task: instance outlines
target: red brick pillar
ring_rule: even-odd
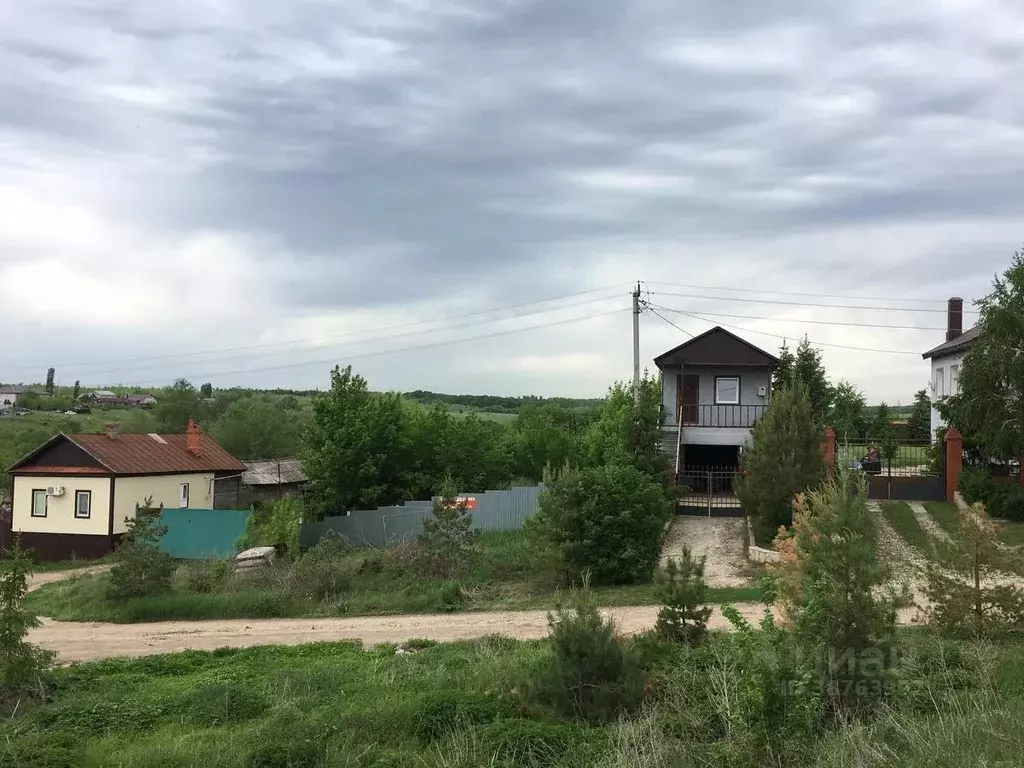
[[[825,428],[825,438],[821,446],[822,451],[827,469],[830,476],[834,474],[835,470],[836,456],[836,434],[832,425]]]
[[[961,434],[956,428],[951,426],[947,429],[945,437],[945,473],[946,497],[948,501],[952,501],[958,485],[963,466],[963,438]]]

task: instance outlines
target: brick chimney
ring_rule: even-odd
[[[105,424],[105,432],[106,436],[110,439],[116,439],[119,431],[118,423],[114,422],[110,422]]]
[[[187,435],[187,450],[191,453],[198,457],[201,456],[202,438],[202,430],[200,426],[195,420],[190,418],[188,423],[186,435]]]
[[[963,331],[963,299],[959,297],[952,297],[948,300],[947,317],[947,328],[946,341],[950,342],[962,335]]]

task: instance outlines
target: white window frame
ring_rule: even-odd
[[[190,492],[189,483],[181,483],[179,489],[179,508],[189,508]]]
[[[959,364],[955,365],[951,365],[949,369],[949,395],[952,396],[958,394],[959,376]]]
[[[944,368],[940,367],[935,369],[935,380],[934,384],[935,394],[937,398],[944,398],[946,394],[945,391],[945,383]]]
[[[74,517],[77,519],[87,519],[91,518],[91,500],[92,492],[89,490],[75,490],[75,497]],[[86,500],[85,511],[82,512],[80,501],[83,496]]]
[[[33,489],[31,496],[31,505],[30,516],[34,518],[46,518],[48,514],[48,496],[45,489]],[[36,500],[38,494],[41,494],[43,499],[43,505],[42,514],[38,514]]]
[[[737,376],[716,376],[714,380],[714,390],[715,404],[718,405],[726,404],[731,405],[739,405],[741,397],[740,386],[740,378]],[[724,400],[720,397],[719,388],[719,384],[724,381],[735,382],[735,391],[736,393],[735,400]]]

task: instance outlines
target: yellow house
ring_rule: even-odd
[[[136,506],[150,499],[153,506],[206,509],[237,508],[240,501],[241,477],[246,467],[205,434],[193,420],[189,422],[187,434],[121,434],[110,426],[105,434],[59,434],[13,465],[9,471],[13,478],[12,530],[25,548],[34,549],[41,561],[57,561],[72,557],[99,557],[111,551],[127,529],[127,520],[134,517]]]

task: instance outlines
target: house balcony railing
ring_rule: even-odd
[[[752,405],[717,405],[706,404],[702,405],[684,405],[679,408],[677,424],[681,424],[684,429],[688,427],[724,428],[751,428],[764,413],[767,406],[762,404]]]

